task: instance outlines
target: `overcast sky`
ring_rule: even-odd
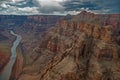
[[[51,14],[56,15],[61,15],[72,14],[76,14],[83,10],[91,11],[97,13],[110,13],[108,14],[115,13],[120,13],[120,0],[0,0],[0,14],[8,14],[25,15],[32,15],[37,14],[41,15],[42,14],[46,15],[50,14],[51,16]]]

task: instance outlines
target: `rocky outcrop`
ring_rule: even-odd
[[[21,34],[23,38],[22,44],[23,52],[26,58],[25,58],[26,60],[25,65],[31,64],[31,61],[34,60],[34,56],[33,58],[31,54],[34,52],[34,48],[37,46],[39,46],[39,41],[42,37],[41,36],[42,33],[46,31],[50,28],[55,26],[56,23],[59,18],[62,18],[62,16],[54,16],[50,15],[52,16],[47,15],[49,16],[45,15],[47,16],[41,15],[36,16],[38,15],[34,16],[27,16],[27,19],[23,24],[20,29],[17,29],[17,33],[18,31],[20,35]],[[36,56],[38,56],[37,54]]]
[[[96,14],[89,12],[84,11],[79,14],[74,16],[70,15],[64,16],[66,17],[58,16],[6,16],[4,15],[0,16],[0,33],[1,35],[0,40],[4,41],[4,40],[8,39],[5,37],[11,37],[8,34],[9,29],[13,29],[21,35],[23,39],[20,48],[22,49],[17,52],[19,53],[15,62],[11,76],[10,80],[120,80],[120,19],[120,14]],[[2,71],[4,66],[7,62],[8,57],[5,56],[0,54],[0,70]],[[42,32],[47,31],[44,33]],[[47,29],[50,28],[52,29]],[[43,33],[42,35],[40,34]]]
[[[102,15],[98,14],[96,15],[92,13],[82,12],[81,13],[68,20],[60,20],[57,22],[56,27],[49,30],[45,33],[42,36],[42,38],[40,42],[40,45],[34,49],[34,51],[31,56],[34,60],[31,64],[23,68],[23,69],[22,73],[18,79],[19,80],[119,80],[120,78],[120,46],[118,43],[119,31],[120,25],[119,19],[120,15]]]
[[[17,51],[17,55],[16,60],[12,69],[12,71],[11,75],[10,80],[14,80],[18,79],[18,78],[22,71],[24,63],[23,57],[23,53],[21,52],[21,48],[18,48]]]
[[[34,50],[32,49],[39,45],[39,39],[41,38],[41,34],[49,29],[49,28],[54,27],[54,26],[58,20],[58,19],[63,17],[64,16],[48,15],[28,15],[30,16],[22,15],[0,15],[0,42],[4,41],[5,39],[7,43],[9,41],[10,41],[9,39],[13,40],[15,38],[11,36],[9,32],[11,30],[13,30],[22,36],[23,40],[22,41],[23,46],[22,44],[22,50],[26,58],[26,61],[25,63],[28,64],[30,64],[31,60],[32,61],[32,57],[30,57]],[[27,59],[28,57],[30,60]],[[11,41],[10,45],[12,43]]]
[[[0,41],[3,41],[9,39],[7,37],[1,34],[0,35]]]
[[[3,55],[3,51],[2,54],[0,51],[0,74],[4,69],[5,65],[7,64],[9,60],[9,56],[8,56],[4,54]]]

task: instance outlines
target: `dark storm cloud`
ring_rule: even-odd
[[[66,10],[69,10],[67,11],[72,10],[77,10],[77,11],[82,9],[80,8],[89,8],[91,10],[96,9],[100,9],[102,7],[98,7],[98,5],[94,3],[89,2],[91,1],[86,2],[82,2],[78,1],[74,2],[75,1],[71,1],[70,3],[65,4],[66,8]]]
[[[80,10],[84,8],[85,10],[87,8],[91,11],[99,13],[120,13],[120,8],[119,3],[120,5],[120,0],[71,0],[70,2],[65,4],[66,8],[66,10],[69,10],[67,11],[72,10],[76,10],[76,11]]]
[[[59,14],[57,15],[72,13],[70,14],[75,14],[82,10],[86,10],[91,11],[97,13],[120,13],[120,8],[119,3],[120,5],[120,0],[0,0],[0,14],[15,14],[22,15],[27,14],[25,15],[32,14]]]

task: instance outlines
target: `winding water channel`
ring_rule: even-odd
[[[16,36],[16,40],[15,40],[11,49],[11,55],[9,63],[6,65],[3,71],[0,75],[0,80],[9,80],[11,74],[12,68],[15,62],[17,54],[16,51],[17,47],[22,39],[22,37],[21,36],[17,34],[12,31],[9,32],[13,35]]]

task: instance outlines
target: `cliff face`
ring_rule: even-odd
[[[52,28],[42,35],[42,38],[40,42],[40,45],[34,49],[34,51],[31,55],[32,59],[33,57],[33,62],[29,65],[23,68],[23,69],[22,73],[18,79],[19,80],[120,80],[120,49],[119,40],[120,34],[119,36],[120,28],[120,16],[119,14],[109,15],[103,15],[84,12],[81,12],[81,13],[75,16],[74,15],[72,19],[66,19],[68,20],[63,19],[58,21],[55,28]]]
[[[41,38],[41,34],[49,29],[49,28],[54,27],[58,19],[62,18],[62,16],[51,16],[53,15],[49,16],[44,16],[40,15],[42,16],[27,16],[27,17],[23,24],[20,28],[16,28],[16,31],[19,32],[17,33],[21,35],[23,39],[22,38],[22,43],[21,47],[25,58],[24,57],[25,61],[24,67],[25,66],[27,65],[32,63],[31,62],[33,61],[33,57],[32,59],[31,54],[34,52],[34,48],[39,45],[39,41],[42,37]]]
[[[0,74],[4,69],[5,65],[7,64],[9,60],[9,56],[4,54],[4,53],[0,51]]]
[[[23,54],[21,49],[20,46],[17,50],[17,55],[16,60],[12,68],[12,70],[11,75],[9,80],[14,80],[18,79],[18,78],[22,71],[24,63],[23,56]]]
[[[4,52],[0,52],[0,72],[4,69],[5,65],[8,63],[11,52],[10,51],[12,44],[15,39],[15,37],[9,33],[10,30],[14,30],[14,32],[22,36],[22,41],[19,47],[17,48],[20,48],[18,52],[17,53],[18,55],[16,61],[14,65],[13,70],[11,74],[11,78],[10,78],[11,80],[16,79],[17,79],[20,74],[21,74],[23,67],[29,64],[31,64],[32,60],[33,60],[31,56],[30,55],[34,52],[34,48],[38,45],[39,45],[39,39],[41,38],[41,34],[45,31],[51,27],[55,27],[53,26],[55,25],[57,20],[60,18],[62,18],[62,16],[47,16],[41,15],[37,16],[37,15],[32,16],[28,16],[12,15],[0,15],[0,51],[2,50]],[[4,48],[6,49],[3,49]],[[19,55],[20,54],[22,55]]]

